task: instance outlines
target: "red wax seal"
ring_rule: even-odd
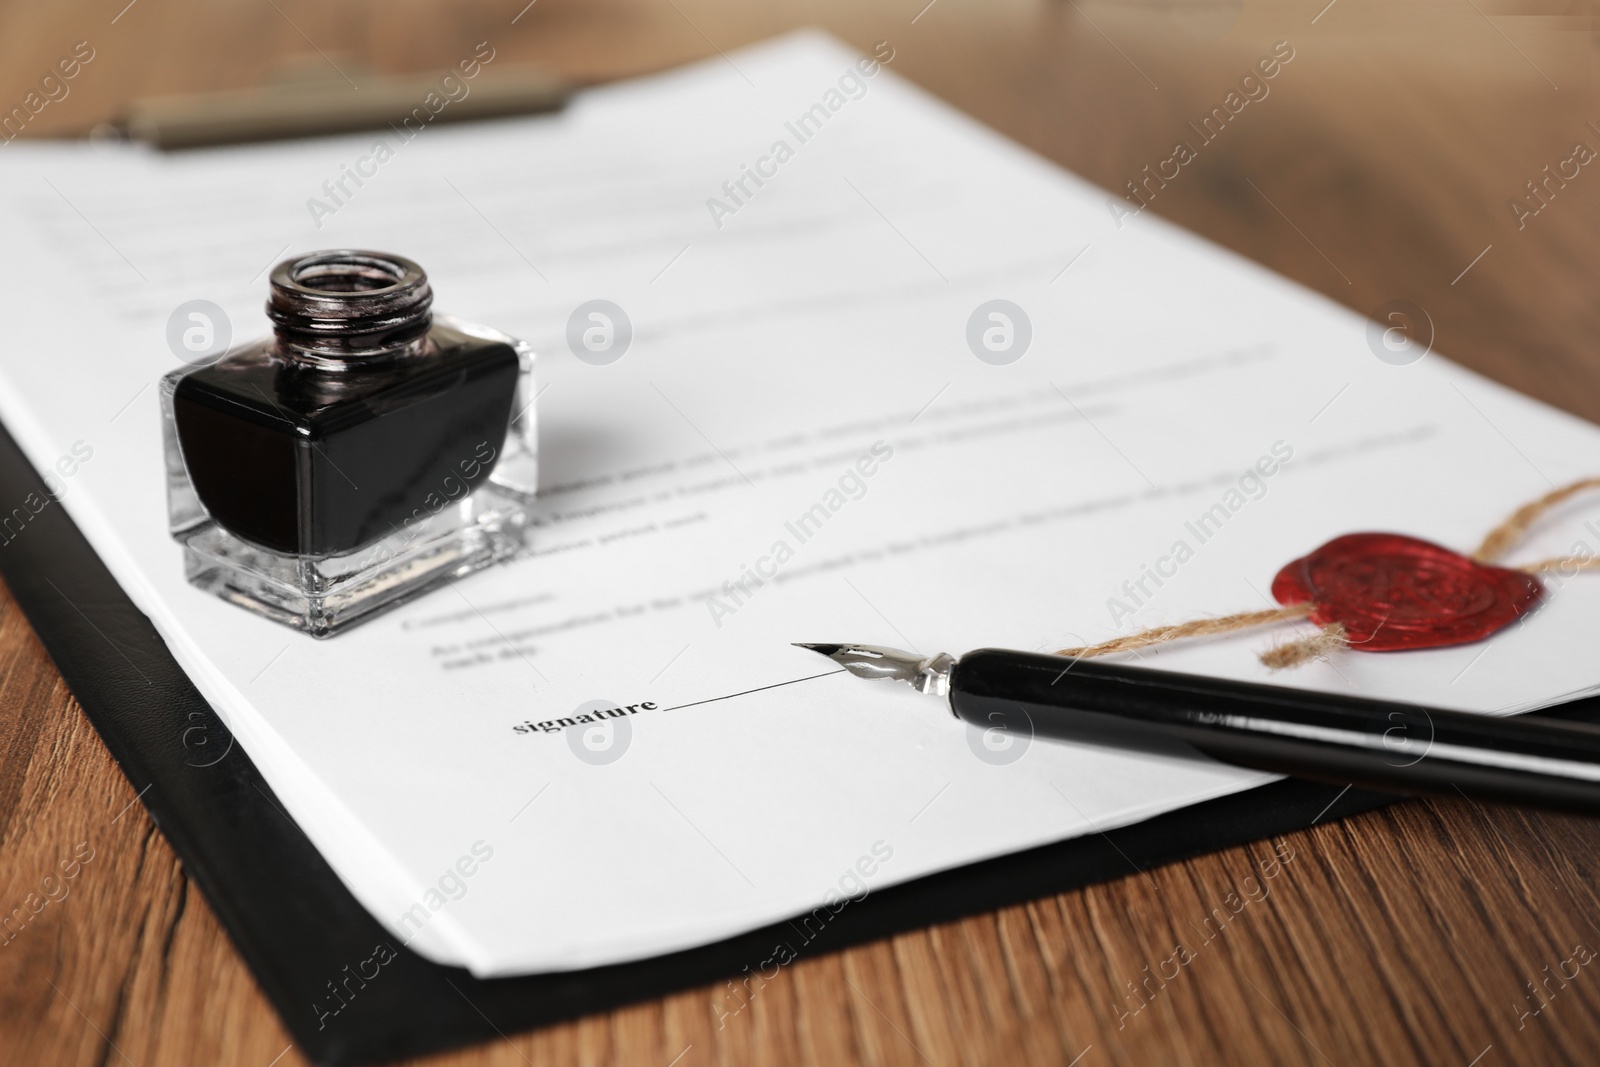
[[[1344,624],[1352,648],[1367,651],[1423,649],[1469,643],[1484,639],[1534,609],[1544,590],[1533,574],[1482,564],[1447,548],[1408,536],[1385,533],[1357,533],[1339,537],[1285,566],[1273,580],[1272,593],[1281,604],[1311,603],[1315,608],[1309,618],[1319,625]]]

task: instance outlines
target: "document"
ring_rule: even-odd
[[[1088,184],[968,119],[897,76],[893,41],[867,58],[806,32],[648,79],[586,91],[561,115],[168,155],[122,146],[8,146],[0,150],[0,288],[9,330],[0,355],[0,415],[75,520],[342,880],[400,942],[484,976],[584,968],[682,949],[797,916],[812,931],[868,892],[924,875],[1139,820],[1272,780],[1265,774],[981,731],[955,719],[938,699],[844,675],[792,641],[855,641],[958,654],[983,645],[1052,651],[1168,623],[1265,607],[1278,568],[1344,532],[1390,529],[1468,550],[1508,512],[1554,486],[1600,469],[1600,430],[1452,365],[1437,351],[1397,365],[1367,319]],[[526,338],[537,350],[541,493],[526,557],[464,579],[327,641],[314,641],[190,587],[167,527],[156,380],[178,364],[165,339],[169,315],[186,300],[214,301],[240,342],[265,334],[266,271],[286,255],[340,247],[387,249],[423,264],[443,311]],[[1600,575],[1550,581],[1546,604],[1483,645],[1396,654],[1349,653],[1273,675],[1255,657],[1295,626],[1145,650],[1147,665],[1494,713],[1530,709],[1599,688]],[[1539,524],[1517,561],[1564,554],[1595,535],[1575,504]],[[583,306],[603,299],[624,313],[629,337],[619,359],[599,360],[582,344]]]

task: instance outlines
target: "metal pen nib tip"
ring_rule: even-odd
[[[870,679],[894,679],[904,681],[923,693],[942,695],[948,694],[950,673],[956,659],[943,652],[931,657],[890,647],[863,644],[813,643],[794,642],[795,646],[815,651],[834,660],[855,676]]]

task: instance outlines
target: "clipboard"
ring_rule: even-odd
[[[634,962],[553,974],[479,980],[463,969],[436,964],[403,947],[361,906],[279,803],[265,780],[61,507],[46,507],[29,522],[38,529],[0,549],[0,573],[82,708],[240,952],[302,1052],[318,1065],[358,1065],[424,1055],[735,978],[771,957],[776,943],[795,944],[796,930],[786,921],[707,945]],[[837,910],[796,949],[801,959],[1137,873],[1157,865],[1281,834],[1393,803],[1396,796],[1285,779],[1168,813],[1129,826],[1034,848],[884,888]],[[176,147],[237,139],[240,126],[255,122],[253,137],[287,135],[253,98],[222,107],[153,109],[151,141]],[[10,436],[0,427],[0,499],[20,500],[46,487]],[[1600,721],[1600,697],[1540,713]],[[533,85],[528,99],[553,103],[559,95]],[[482,94],[483,106],[512,107],[500,98]],[[337,121],[368,124],[368,114]]]

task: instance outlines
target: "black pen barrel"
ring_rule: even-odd
[[[1457,795],[1600,814],[1600,727],[1529,716],[1495,717],[1392,702],[1155,670],[1096,660],[986,649],[963,655],[952,671],[950,701],[956,716],[983,729],[1176,756],[1205,757],[1255,769],[1390,792]]]

